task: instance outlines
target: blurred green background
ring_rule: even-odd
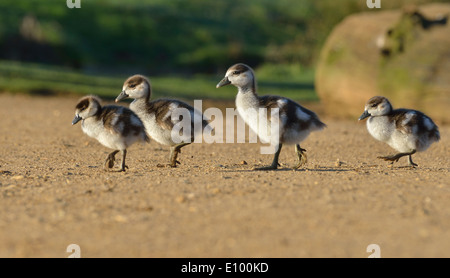
[[[188,99],[208,98],[213,99],[234,99],[235,89],[230,86],[216,91],[215,86],[230,65],[239,62],[247,63],[255,69],[261,94],[278,94],[298,100],[311,101],[318,100],[314,86],[315,66],[322,46],[333,27],[349,14],[363,12],[400,8],[405,4],[437,2],[429,0],[416,1],[382,0],[382,9],[368,9],[365,0],[245,0],[127,0],[81,0],[81,9],[69,9],[66,5],[66,0],[1,0],[0,8],[0,91],[21,92],[46,95],[55,94],[95,94],[105,98],[114,98],[120,92],[124,78],[136,73],[147,75],[152,81],[155,97],[167,96]]]

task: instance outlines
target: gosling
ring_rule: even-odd
[[[123,85],[122,91],[116,98],[116,102],[129,97],[134,99],[129,107],[133,111],[140,117],[146,129],[148,136],[161,144],[170,146],[170,155],[168,167],[176,167],[180,162],[176,159],[182,148],[194,142],[195,137],[201,135],[204,130],[211,128],[201,112],[196,110],[188,104],[179,100],[169,99],[164,99],[150,100],[152,91],[150,81],[145,77],[141,75],[133,75],[126,80]],[[190,122],[190,133],[172,132],[175,125],[181,122],[180,116],[187,117],[191,119],[182,119]],[[187,111],[186,115],[183,116],[182,111]],[[200,131],[193,127],[200,126]]]
[[[227,71],[224,78],[216,85],[216,88],[222,87],[231,84],[238,88],[238,92],[236,98],[236,103],[237,111],[244,120],[257,135],[260,139],[276,143],[274,158],[271,165],[266,167],[256,168],[254,170],[273,170],[277,169],[279,165],[278,161],[281,150],[283,144],[294,144],[296,153],[298,157],[298,162],[293,169],[298,169],[307,162],[306,150],[300,147],[300,143],[308,137],[311,132],[323,129],[326,125],[320,121],[317,115],[313,112],[303,107],[290,99],[279,96],[258,96],[256,90],[256,80],[254,72],[248,65],[239,63],[230,67]],[[266,111],[269,119],[265,130],[259,129],[258,119],[262,116],[260,108],[272,109],[277,108],[279,112],[278,118],[271,112]],[[272,121],[276,122],[279,128],[278,133],[279,137],[275,138],[274,132],[270,130]]]
[[[87,96],[80,99],[76,106],[75,115],[72,126],[82,120],[81,127],[83,132],[89,136],[95,139],[103,145],[114,150],[107,157],[104,165],[106,170],[114,167],[115,155],[120,151],[122,154],[122,158],[120,171],[124,171],[128,167],[125,163],[127,148],[137,141],[149,142],[149,138],[146,134],[144,125],[136,114],[126,107],[112,105],[102,106],[100,104],[101,100],[95,96]]]
[[[368,118],[366,123],[369,133],[376,139],[386,143],[391,147],[399,152],[394,155],[377,157],[393,163],[398,161],[402,156],[409,156],[409,166],[414,167],[419,166],[412,161],[412,155],[418,152],[424,151],[429,148],[431,144],[440,140],[440,134],[437,125],[427,116],[423,113],[419,111],[408,109],[393,109],[391,104],[387,98],[380,96],[374,96],[366,102],[364,113],[358,118],[361,120]]]

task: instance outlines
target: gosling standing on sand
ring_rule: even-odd
[[[409,156],[409,165],[413,167],[418,166],[412,160],[412,155],[417,152],[425,151],[431,144],[440,140],[440,134],[437,125],[427,116],[423,113],[419,111],[408,109],[394,109],[387,98],[380,96],[375,96],[367,101],[363,114],[359,117],[359,121],[368,118],[367,123],[367,128],[370,134],[376,139],[386,143],[400,153],[391,156],[377,157],[387,161],[396,162],[403,156]]]
[[[136,114],[126,107],[110,105],[104,106],[100,105],[100,99],[95,96],[86,96],[79,100],[78,104],[76,105],[75,116],[72,122],[72,126],[82,120],[81,126],[84,133],[91,137],[97,139],[102,145],[115,150],[108,155],[105,164],[105,169],[113,168],[115,160],[115,156],[120,150],[122,153],[122,161],[120,171],[125,171],[127,167],[125,163],[127,148],[136,142],[141,141],[149,142],[149,138],[146,134],[145,129],[143,124]]]
[[[227,71],[224,78],[217,84],[217,88],[231,84],[238,88],[238,93],[236,97],[236,106],[239,114],[250,127],[260,138],[265,136],[264,132],[258,128],[259,126],[258,119],[261,117],[259,108],[271,109],[275,108],[279,109],[279,117],[275,118],[271,113],[266,111],[268,116],[267,126],[266,129],[270,130],[271,121],[278,121],[279,133],[279,138],[274,139],[278,143],[272,164],[270,166],[254,169],[257,170],[273,170],[278,168],[278,158],[283,144],[295,144],[295,150],[298,157],[298,163],[294,168],[299,168],[307,162],[306,150],[300,147],[300,142],[306,139],[310,132],[323,129],[326,125],[320,121],[317,115],[313,112],[303,107],[290,99],[278,96],[258,96],[256,90],[256,79],[253,71],[249,66],[239,63],[230,67]],[[263,138],[271,143],[274,138],[270,135],[270,138]],[[267,132],[266,134],[272,134],[276,132]]]
[[[156,141],[161,144],[170,146],[170,167],[176,167],[180,162],[177,161],[177,155],[181,152],[181,148],[193,142],[196,136],[201,136],[204,128],[211,128],[208,123],[204,118],[202,112],[196,110],[191,106],[179,100],[167,99],[159,99],[150,101],[151,93],[151,86],[149,80],[145,77],[141,75],[133,75],[125,81],[121,92],[115,101],[117,102],[128,97],[135,100],[128,106],[139,116],[143,123],[149,136]],[[178,109],[183,109],[187,110],[190,118],[191,129],[191,133],[187,135],[172,131],[175,125],[181,121],[179,117],[173,117]],[[193,127],[197,125],[202,127],[197,134],[197,130]]]

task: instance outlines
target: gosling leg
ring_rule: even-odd
[[[391,161],[391,164],[395,163],[393,162],[398,162],[399,159],[404,156],[409,156],[409,164],[414,167],[415,166],[417,166],[418,165],[412,162],[411,154],[412,156],[415,152],[416,154],[416,150],[412,150],[411,152],[407,153],[400,153],[393,155],[389,156],[379,157],[377,157],[386,161]]]
[[[301,148],[299,144],[296,144],[295,146],[295,150],[298,156],[298,162],[296,166],[294,166],[294,169],[298,169],[302,166],[307,163],[307,156],[305,152],[306,152],[306,149]]]
[[[177,167],[177,164],[182,164],[178,161],[177,160],[178,155],[181,151],[181,148],[185,146],[191,144],[189,143],[181,143],[171,147],[170,150],[170,161],[169,166],[175,168],[173,167]]]
[[[114,167],[115,157],[115,156],[119,151],[120,150],[116,150],[112,152],[107,156],[107,157],[105,161],[104,168],[105,166],[105,170],[107,170]]]

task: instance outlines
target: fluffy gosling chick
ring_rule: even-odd
[[[369,132],[375,139],[386,143],[391,147],[400,153],[389,156],[377,157],[387,161],[396,162],[403,156],[409,156],[409,165],[413,167],[418,166],[412,160],[412,155],[417,152],[424,151],[433,143],[440,140],[440,134],[437,125],[427,116],[423,113],[419,111],[408,109],[394,109],[387,98],[380,96],[374,96],[366,102],[364,113],[358,118],[361,120],[368,118],[366,125]]]
[[[136,113],[142,121],[146,129],[148,135],[156,141],[161,144],[170,146],[170,162],[167,166],[174,167],[181,163],[177,159],[178,155],[181,151],[181,148],[193,142],[196,136],[200,136],[205,128],[210,128],[208,121],[204,120],[203,114],[188,104],[178,100],[168,99],[159,99],[151,101],[151,85],[148,79],[141,75],[133,75],[125,81],[121,92],[115,100],[117,102],[128,97],[134,99],[130,105],[130,109]],[[181,108],[188,111],[190,117],[191,133],[187,135],[171,131],[175,125],[182,120],[177,115],[176,110]],[[202,126],[201,130],[196,130],[193,126]]]
[[[294,168],[298,169],[307,162],[306,150],[300,147],[300,142],[306,139],[311,132],[323,129],[326,125],[320,121],[317,115],[313,112],[303,107],[290,99],[278,96],[258,96],[256,90],[256,81],[254,71],[247,65],[239,63],[230,67],[227,71],[224,78],[217,84],[217,88],[231,84],[238,88],[238,92],[236,98],[236,105],[238,112],[251,129],[257,133],[259,137],[267,141],[273,142],[272,138],[267,138],[267,134],[272,134],[272,132],[266,132],[263,134],[259,128],[259,108],[271,109],[275,108],[279,108],[279,118],[274,118],[271,112],[267,111],[268,118],[267,125],[267,129],[270,130],[271,121],[278,120],[279,132],[279,138],[275,138],[278,145],[271,165],[266,167],[258,168],[254,170],[273,170],[278,168],[278,158],[283,144],[294,144],[296,153],[298,157],[298,163]]]
[[[95,96],[87,96],[80,99],[75,110],[75,116],[72,122],[72,126],[82,120],[81,126],[84,133],[95,139],[103,145],[115,150],[107,156],[105,163],[105,169],[113,168],[115,160],[115,156],[120,150],[122,153],[121,172],[128,168],[125,163],[127,148],[137,141],[143,141],[148,142],[149,140],[143,124],[136,114],[126,107],[110,105],[104,106],[100,105],[100,99]]]

